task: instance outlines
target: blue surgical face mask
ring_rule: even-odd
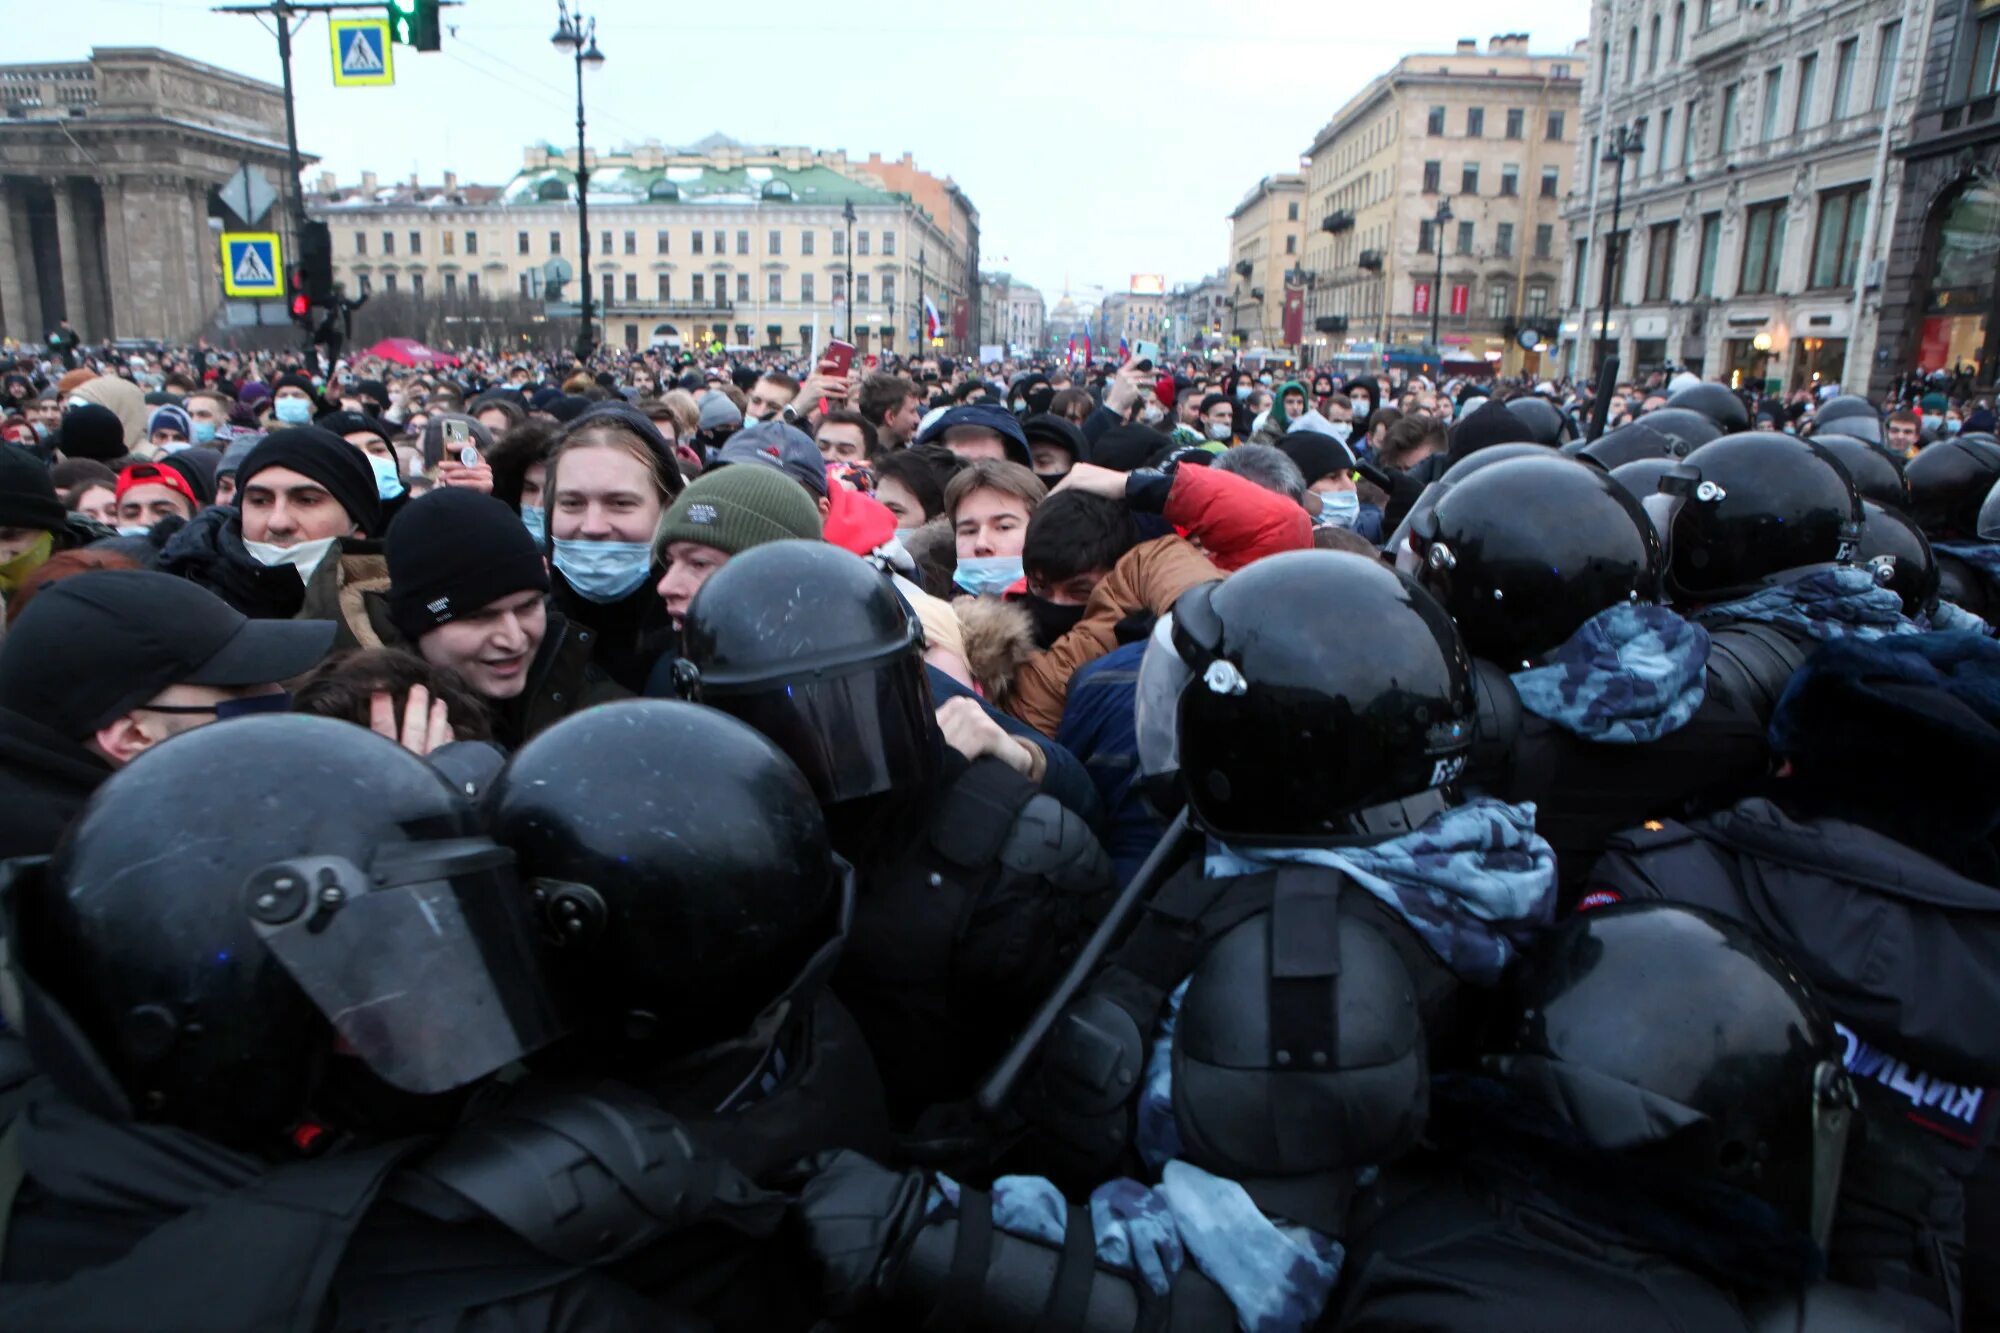
[[[1359,492],[1352,490],[1320,492],[1321,511],[1314,521],[1314,526],[1352,529],[1357,521],[1360,504]]]
[[[954,584],[962,590],[974,596],[1000,595],[1024,577],[1022,557],[1015,556],[971,557],[959,559],[953,577]]]
[[[1946,418],[1943,428],[1946,434],[1951,435],[1959,434],[1963,428],[1963,424],[1961,420]]]
[[[546,515],[544,510],[537,506],[524,506],[519,513],[524,526],[533,537],[538,547],[544,547],[546,543]]]
[[[575,591],[587,600],[601,604],[616,603],[645,583],[652,567],[652,549],[649,543],[555,539],[553,562]]]
[[[139,524],[137,525],[119,525],[116,529],[117,534],[122,537],[142,537],[148,535],[151,530],[149,525]]]
[[[379,499],[384,501],[393,500],[402,495],[405,489],[396,460],[366,453],[364,456],[375,476]]]
[[[309,425],[313,416],[312,404],[308,399],[292,397],[274,400],[273,412],[279,421],[292,425]]]
[[[215,423],[199,420],[192,421],[193,443],[203,445],[211,443],[216,439],[218,429]]]
[[[1235,398],[1239,401],[1247,401],[1250,397],[1252,393],[1252,389],[1248,386],[1244,385],[1237,385],[1234,391]]]
[[[1369,416],[1372,406],[1367,398],[1356,398],[1352,400],[1352,417],[1357,421],[1365,421]]]

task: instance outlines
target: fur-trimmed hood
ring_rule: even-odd
[[[961,596],[951,601],[963,634],[965,659],[979,689],[997,706],[1007,707],[1019,669],[1037,653],[1033,621],[1025,608],[998,598]]]

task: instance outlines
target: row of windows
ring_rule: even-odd
[[[1326,188],[1332,180],[1380,151],[1392,141],[1396,132],[1397,114],[1392,111],[1365,129],[1355,134],[1336,152],[1316,161],[1314,165],[1314,178],[1310,183],[1315,191]]]
[[[1868,186],[1864,183],[1827,191],[1820,196],[1808,260],[1807,287],[1818,290],[1851,288],[1857,276],[1868,204]],[[1751,205],[1743,211],[1742,246],[1737,265],[1736,296],[1778,293],[1787,237],[1788,202],[1780,198]],[[1674,279],[1681,224],[1671,221],[1653,225],[1645,236],[1646,251],[1640,299],[1649,303],[1676,300]],[[1692,297],[1716,297],[1723,215],[1718,211],[1702,216],[1696,246]],[[1632,236],[1630,232],[1607,240],[1611,262],[1610,290],[1623,298],[1629,296],[1625,283],[1625,251]],[[1590,264],[1585,242],[1579,240],[1572,282],[1572,305],[1583,306]]]
[[[1512,222],[1502,222],[1495,225],[1492,240],[1492,256],[1501,258],[1514,257],[1517,227]],[[1472,221],[1457,221],[1453,254],[1472,255],[1477,249],[1477,224]],[[1554,228],[1552,224],[1542,224],[1535,227],[1533,258],[1546,259],[1553,257]],[[1436,223],[1426,218],[1419,223],[1418,252],[1425,254],[1436,253]]]
[[[1503,138],[1510,140],[1525,139],[1526,113],[1525,108],[1508,108],[1505,113]],[[1467,107],[1464,116],[1464,137],[1481,138],[1485,136],[1485,107]],[[1548,141],[1562,141],[1566,126],[1566,113],[1562,111],[1549,111],[1544,122],[1544,138]],[[1438,138],[1447,134],[1447,107],[1433,106],[1428,109],[1427,134]]]
[[[1520,193],[1520,170],[1517,164],[1505,164],[1501,167],[1498,193],[1500,197],[1518,197]],[[1462,195],[1478,195],[1481,170],[1479,163],[1462,164],[1458,193]],[[1424,193],[1435,194],[1441,191],[1443,163],[1436,160],[1424,162],[1422,188]],[[1559,196],[1559,167],[1549,166],[1542,169],[1539,194],[1541,198],[1554,199]]]
[[[745,273],[689,274],[685,299],[690,303],[731,300],[731,280],[733,275],[733,300],[741,305],[751,302],[751,275]],[[601,298],[607,305],[621,298],[632,303],[641,300],[641,274],[600,274]],[[650,300],[661,304],[677,300],[673,273],[656,273]],[[817,274],[798,274],[795,288],[797,302],[810,305],[818,300]],[[786,302],[787,274],[767,273],[765,300],[771,303]],[[535,300],[543,295],[542,275],[538,270],[519,274],[520,295]],[[855,275],[856,304],[873,303],[871,275]],[[879,285],[881,303],[894,305],[896,289],[894,275],[882,275]],[[847,297],[845,274],[831,275],[830,300],[843,300]]]
[[[461,295],[460,275],[446,272],[442,277],[442,295],[448,299]],[[470,299],[479,299],[483,294],[478,274],[464,275],[462,294]],[[426,281],[424,273],[411,273],[409,277],[409,292],[416,297],[426,296]],[[386,272],[381,275],[381,291],[395,294],[398,290],[398,274]],[[370,274],[358,274],[356,278],[358,293],[363,296],[370,295],[375,290]]]
[[[640,233],[634,230],[615,231],[606,229],[599,234],[598,254],[637,255]],[[719,229],[708,232],[696,229],[689,234],[689,254],[729,254],[729,232]],[[439,235],[442,255],[479,255],[479,232],[445,231]],[[805,258],[817,254],[817,231],[801,230],[798,234],[798,254]],[[785,254],[785,231],[775,228],[768,230],[765,248],[766,255]],[[875,232],[855,231],[854,254],[869,257]],[[897,233],[886,229],[879,233],[881,256],[894,256],[897,252]],[[397,252],[397,231],[380,231],[380,256],[394,256]],[[671,254],[670,231],[661,229],[655,231],[652,254]],[[750,255],[751,231],[739,228],[734,234],[736,255]],[[831,255],[846,255],[847,232],[842,228],[831,232]],[[415,230],[407,232],[407,255],[422,255],[424,232]],[[353,232],[353,252],[358,255],[369,255],[370,233],[363,231]],[[516,234],[517,254],[531,254],[531,231],[521,230]],[[549,230],[549,253],[562,254],[564,232]]]
[[[1756,78],[1739,80],[1721,89],[1715,152],[1724,156],[1749,143],[1764,144],[1888,105],[1894,95],[1902,26],[1899,20],[1882,24],[1876,33],[1873,72],[1868,78],[1868,104],[1857,105],[1856,83],[1861,77],[1860,36],[1845,37],[1834,46],[1832,82],[1823,100],[1820,95],[1820,52],[1807,52],[1790,65],[1771,65]],[[1668,107],[1632,122],[1643,146],[1640,152],[1624,161],[1627,179],[1694,165],[1697,147],[1696,118],[1700,102],[1691,99],[1679,108]],[[1744,102],[1751,96],[1758,98],[1759,116],[1754,127],[1744,124]],[[1589,143],[1590,186],[1594,188],[1599,155],[1596,137]],[[1995,42],[2000,46],[2000,24],[1995,27]]]
[[[1338,314],[1362,319],[1380,314],[1382,284],[1371,283],[1346,289],[1337,289],[1315,307],[1314,314]],[[1492,278],[1485,282],[1483,308],[1487,319],[1500,322],[1513,316],[1514,282],[1508,278]],[[1531,282],[1524,286],[1520,316],[1527,320],[1544,320],[1550,315],[1552,288],[1548,282]],[[1415,286],[1432,287],[1432,279],[1422,276],[1413,276],[1410,296],[1403,310],[1415,310]],[[1467,301],[1467,311],[1472,311],[1472,303]]]

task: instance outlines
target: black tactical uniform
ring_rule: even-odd
[[[1481,717],[1468,785],[1506,800],[1536,804],[1536,830],[1554,846],[1565,901],[1573,901],[1584,875],[1609,836],[1647,818],[1723,802],[1763,777],[1767,759],[1762,720],[1723,654],[1702,650],[1702,636],[1658,606],[1664,557],[1658,536],[1640,505],[1620,484],[1592,465],[1547,454],[1503,460],[1457,482],[1412,520],[1411,543],[1422,564],[1417,578],[1450,612],[1474,658]],[[1561,693],[1526,708],[1510,674],[1538,666],[1563,673]],[[1689,683],[1675,689],[1628,669],[1621,656],[1629,646],[1651,663],[1665,659],[1683,663]],[[1687,711],[1693,681],[1701,686],[1700,704]],[[1589,447],[1615,445],[1615,431]]]
[[[1396,1159],[1422,1133],[1432,1040],[1451,1025],[1460,982],[1403,916],[1330,865],[1282,864],[1249,873],[1206,877],[1193,865],[1143,871],[1091,944],[1093,955],[1143,912],[1130,934],[1080,986],[1050,999],[1061,1012],[1018,1111],[1034,1128],[1022,1141],[1019,1166],[1043,1166],[1072,1199],[1113,1177],[1171,1180],[1176,1169],[1232,1183],[1262,1212],[1328,1243],[1343,1234],[1360,1167]],[[1449,808],[1437,785],[1456,770],[1471,735],[1466,663],[1448,618],[1425,593],[1377,563],[1327,551],[1279,555],[1184,595],[1176,605],[1166,706],[1178,719],[1178,766],[1192,822],[1233,848],[1379,847],[1407,833],[1402,852],[1421,857],[1427,817]],[[1186,1264],[1156,1297],[1128,1271],[1098,1260],[1091,1209],[1070,1207],[1060,1246],[1002,1230],[997,1201],[1019,1182],[997,1182],[992,1196],[960,1187],[953,1207],[932,1207],[932,1181],[844,1158],[806,1185],[799,1211],[827,1266],[835,1302],[956,1328],[1216,1328],[1244,1318],[1245,1292],[1225,1290]],[[1271,1279],[1269,1327],[1308,1327],[1324,1305],[1332,1264],[1301,1258]],[[1369,624],[1378,652],[1344,652],[1345,626]],[[1174,867],[1186,856],[1179,821],[1153,866]],[[1210,1243],[1227,1244],[1231,1223],[1207,1218]],[[871,1231],[855,1220],[873,1210],[881,1223]]]
[[[1950,1312],[1956,1309],[1964,1231],[1964,1187],[1994,1140],[2000,1047],[1989,1026],[1965,1020],[2000,1005],[2000,905],[1991,889],[1882,834],[1836,818],[1795,818],[1767,800],[1753,800],[1709,818],[1622,834],[1590,877],[1591,892],[1630,900],[1665,899],[1705,907],[1749,924],[1783,950],[1821,990],[1842,1027],[1847,1062],[1868,1115],[1865,1136],[1852,1156],[1832,1248],[1832,1274],[1844,1281],[1909,1291]]]
[[[899,1121],[929,1106],[962,1099],[1049,989],[1100,912],[1112,881],[1109,861],[1083,821],[999,759],[968,761],[944,746],[924,674],[920,625],[885,581],[860,559],[823,543],[777,542],[730,560],[697,594],[686,619],[682,690],[759,728],[800,764],[824,808],[834,848],[855,866],[859,882],[853,924],[836,988],[868,1037]]]
[[[514,850],[555,947],[556,978],[577,1019],[578,1033],[536,1063],[544,1067],[618,1078],[672,1112],[693,1142],[754,1180],[764,1180],[810,1155],[839,1148],[886,1153],[890,1140],[880,1081],[854,1020],[825,987],[849,931],[853,875],[831,852],[819,807],[798,769],[761,734],[713,709],[678,702],[633,700],[570,717],[535,738],[514,758],[491,791],[489,813],[495,837]],[[722,1329],[804,1328],[815,1316],[797,1279],[801,1257],[748,1206],[622,1260],[618,1275],[676,1308],[696,1311]],[[525,1229],[548,1228],[548,1218],[526,1218]]]
[[[474,1214],[450,1221],[399,1201],[403,1172],[436,1146],[431,1138],[397,1136],[452,1116],[470,1085],[549,1040],[561,1030],[534,954],[532,922],[506,853],[479,834],[471,807],[415,756],[357,726],[310,717],[264,716],[199,729],[141,757],[104,783],[51,864],[15,863],[5,896],[6,940],[21,1040],[0,1053],[17,1071],[0,1081],[0,1204],[7,1220],[0,1266],[0,1327],[43,1330],[640,1329],[667,1323],[626,1286],[530,1251]],[[184,818],[185,792],[196,787],[234,813],[227,829]],[[372,1107],[367,1126],[323,1114],[333,1104]],[[20,1082],[24,1050],[39,1075]]]
[[[1588,911],[1557,932],[1525,969],[1480,1072],[1441,1079],[1431,1117],[1433,1150],[1391,1166],[1358,1214],[1333,1329],[1619,1330],[1623,1333],[1794,1328],[1803,1302],[1814,1312],[1804,1328],[1887,1329],[1905,1325],[1870,1312],[1853,1293],[1807,1289],[1816,1259],[1813,1242],[1833,1208],[1852,1099],[1833,1026],[1805,988],[1739,925],[1682,909],[1649,905]]]

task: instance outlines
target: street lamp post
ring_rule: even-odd
[[[1431,331],[1430,339],[1432,351],[1438,357],[1438,369],[1441,377],[1442,355],[1440,339],[1440,325],[1443,263],[1445,250],[1444,228],[1454,217],[1448,196],[1440,199],[1433,218],[1433,241],[1436,252],[1436,265],[1433,289],[1430,297]]]
[[[566,0],[559,0],[559,27],[551,39],[553,45],[571,55],[575,66],[577,149],[575,173],[579,211],[579,273],[581,281],[581,322],[576,345],[578,360],[587,362],[595,346],[592,277],[590,269],[590,236],[587,199],[589,176],[586,153],[586,125],[583,86],[584,70],[601,68],[606,59],[596,43],[594,17],[587,19],[579,11],[573,15]]]
[[[845,202],[842,215],[846,226],[846,276],[845,297],[847,312],[847,327],[844,335],[849,342],[853,342],[855,300],[853,268],[853,230],[857,217],[851,198]]]
[[[926,290],[926,251],[921,245],[918,258],[919,268],[919,286],[917,303],[914,310],[918,323],[918,336],[919,356],[927,354],[929,343],[925,302]]]
[[[1623,241],[1620,232],[1622,205],[1623,160],[1629,156],[1637,156],[1643,149],[1642,137],[1628,126],[1620,125],[1606,140],[1600,162],[1612,168],[1614,175],[1614,202],[1611,227],[1606,239],[1598,336],[1598,366],[1602,368],[1606,355],[1604,347],[1607,340],[1609,311],[1613,298],[1612,281],[1614,268],[1622,268]]]

